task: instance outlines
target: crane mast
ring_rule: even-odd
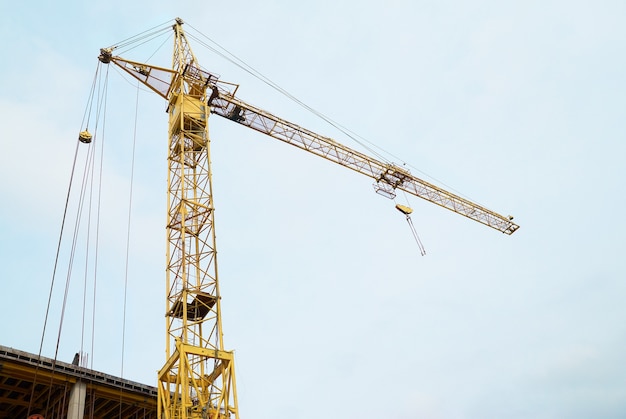
[[[166,295],[166,361],[158,374],[158,418],[239,418],[238,412],[233,352],[224,348],[221,317],[209,144],[208,117],[213,113],[258,131],[372,178],[377,192],[388,197],[394,197],[397,189],[402,190],[509,235],[519,228],[510,215],[506,217],[416,177],[403,167],[380,161],[246,103],[235,96],[238,85],[218,80],[218,76],[201,69],[188,43],[180,19],[175,19],[172,69],[164,68],[128,60],[112,54],[115,47],[101,49],[99,60],[106,64],[113,62],[166,100],[169,117],[168,180]]]
[[[201,72],[181,26],[182,22],[178,18],[173,28],[175,34],[172,69],[156,69],[135,62],[133,75],[168,101],[169,133],[167,193],[166,300],[166,361],[158,374],[158,406],[159,418],[239,418],[238,412],[234,366],[234,353],[224,349],[221,317],[210,159],[208,125],[209,108],[206,104],[206,84],[210,75]],[[128,71],[124,63],[111,56],[111,49],[102,49],[99,59],[104,63],[114,62]]]

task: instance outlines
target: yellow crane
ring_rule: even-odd
[[[99,59],[104,64],[114,63],[167,101],[169,118],[167,251],[166,276],[166,361],[158,373],[158,404],[159,418],[239,418],[233,352],[225,349],[222,329],[217,261],[208,128],[208,116],[213,113],[324,158],[372,178],[377,192],[388,197],[394,197],[397,190],[402,190],[509,235],[519,229],[510,216],[506,217],[414,176],[407,169],[378,160],[244,102],[235,96],[238,85],[221,81],[216,75],[205,70],[199,65],[183,30],[183,21],[177,17],[173,26],[174,44],[172,68],[165,68],[129,60],[113,55],[116,46],[101,49]],[[83,131],[78,138],[84,142],[91,142],[91,135]],[[410,209],[400,205],[399,210],[408,216]]]

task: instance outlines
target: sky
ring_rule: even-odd
[[[216,116],[210,122],[218,256],[226,347],[235,351],[238,400],[242,418],[444,418],[621,418],[626,416],[626,278],[625,247],[626,121],[626,4],[619,1],[350,1],[182,2],[61,1],[38,5],[0,1],[1,66],[0,71],[0,108],[3,124],[0,159],[0,279],[2,286],[0,344],[25,351],[69,362],[81,347],[95,370],[152,385],[165,359],[165,211],[167,121],[164,101],[111,71],[107,113],[96,317],[92,321],[91,292],[79,263],[73,268],[64,312],[62,308],[75,208],[68,213],[43,342],[42,336],[72,165],[100,49],[179,17],[302,101],[391,155],[394,162],[410,166],[412,173],[505,215],[512,214],[521,228],[510,237],[415,197],[398,196],[397,202],[413,207],[412,219],[428,254],[422,258],[404,216],[394,209],[395,203],[375,193],[368,178]],[[357,149],[361,145],[223,58],[191,42],[202,66],[239,85],[238,97],[251,104]],[[166,43],[162,67],[170,64]]]

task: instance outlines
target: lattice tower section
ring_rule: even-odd
[[[217,418],[238,417],[235,382],[233,353],[224,350],[221,320],[220,300],[215,241],[213,193],[211,179],[208,124],[209,109],[206,105],[206,76],[198,68],[181,27],[181,21],[174,26],[176,36],[173,58],[174,74],[169,98],[168,201],[167,229],[166,306],[166,363],[159,373],[159,411],[162,418]]]

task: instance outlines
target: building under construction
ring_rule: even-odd
[[[29,417],[51,419],[75,419],[90,418],[97,419],[116,418],[139,419],[157,419],[157,388],[80,367],[77,355],[72,363],[56,361],[0,345],[0,419],[20,419]]]

